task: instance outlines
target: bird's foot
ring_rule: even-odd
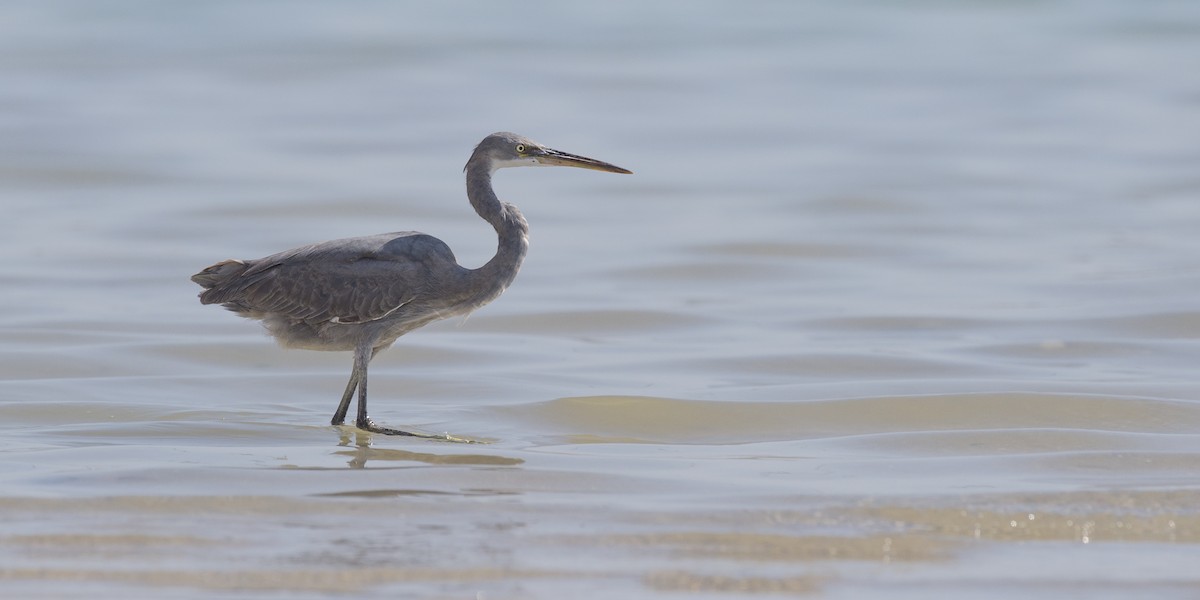
[[[385,435],[404,436],[460,443],[481,443],[479,441],[452,435],[448,433],[436,434],[406,431],[378,425],[369,417],[356,423],[358,428],[369,432]]]

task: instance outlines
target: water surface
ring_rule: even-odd
[[[1200,537],[1199,241],[1200,81],[1192,74],[1200,46],[1200,9],[1188,2],[757,3],[449,4],[219,2],[121,3],[11,2],[0,10],[0,290],[0,591],[18,597],[277,597],[589,598],[756,597],[1195,597]],[[633,169],[632,177],[562,169],[513,169],[496,175],[500,197],[519,204],[532,225],[532,251],[513,288],[470,318],[438,323],[407,336],[372,364],[372,415],[383,423],[486,440],[470,445],[376,436],[326,425],[351,368],[348,354],[279,350],[257,325],[196,301],[189,275],[219,259],[255,257],[318,240],[415,228],[446,240],[464,265],[479,266],[495,251],[494,232],[465,203],[460,169],[474,143],[500,129]]]

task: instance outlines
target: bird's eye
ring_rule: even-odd
[[[517,144],[516,147],[516,151],[519,153],[524,153],[526,149],[525,145],[523,144]]]

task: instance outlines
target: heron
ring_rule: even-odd
[[[514,133],[500,132],[486,136],[475,148],[464,168],[468,200],[477,214],[494,228],[498,237],[497,253],[480,268],[461,267],[446,242],[414,230],[334,240],[299,247],[254,260],[227,259],[208,267],[190,278],[204,289],[199,295],[202,305],[219,304],[240,316],[261,321],[268,333],[284,347],[326,351],[353,351],[351,375],[330,424],[343,425],[352,400],[357,390],[357,416],[355,424],[359,429],[386,435],[449,438],[380,426],[367,414],[368,367],[373,358],[405,334],[434,321],[467,314],[493,301],[514,281],[528,249],[528,223],[515,205],[500,201],[492,188],[492,176],[500,168],[527,166],[568,166],[629,175],[631,171],[599,160],[556,150]]]

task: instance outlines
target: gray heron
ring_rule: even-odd
[[[434,321],[471,312],[497,298],[514,280],[528,249],[528,224],[516,206],[499,201],[490,183],[496,169],[521,166],[570,166],[628,175],[631,171],[597,160],[552,149],[517,134],[502,132],[487,136],[478,144],[464,168],[468,199],[478,215],[493,226],[498,236],[497,254],[479,269],[460,266],[446,243],[420,232],[400,232],[334,240],[296,248],[254,260],[227,260],[214,264],[190,278],[205,289],[199,295],[202,304],[219,304],[241,316],[262,321],[267,331],[284,347],[329,351],[353,351],[353,366],[350,378],[330,423],[341,426],[357,389],[357,428],[381,434],[438,437],[378,426],[367,413],[367,371],[372,359],[406,333]]]

